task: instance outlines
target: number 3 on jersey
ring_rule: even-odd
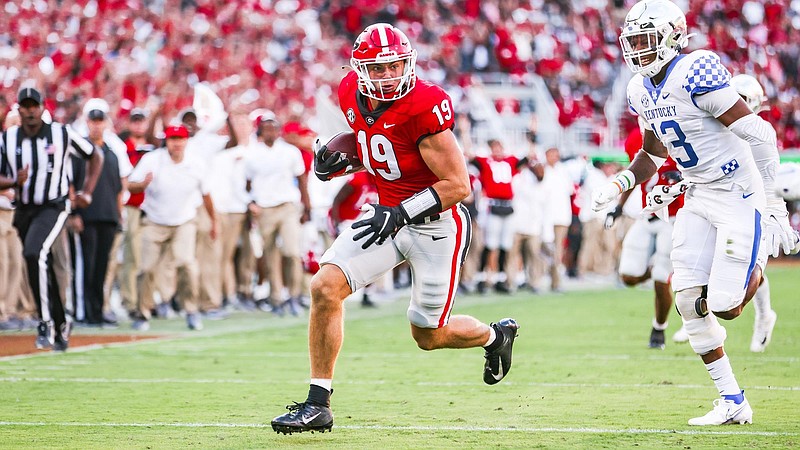
[[[675,158],[675,161],[683,167],[686,168],[694,167],[698,163],[699,159],[692,146],[692,145],[685,141],[686,137],[677,122],[673,120],[669,120],[661,123],[660,127],[661,135],[667,134],[668,130],[672,130],[678,139],[668,142],[672,147],[676,149],[679,147],[683,149],[686,154],[687,158]],[[660,141],[661,137],[656,129],[655,124],[651,124],[651,128]]]
[[[392,144],[387,137],[381,134],[374,134],[367,143],[367,133],[363,130],[359,130],[357,137],[358,142],[361,148],[362,162],[369,173],[375,176],[380,176],[389,181],[395,180],[401,178],[401,173],[395,152]],[[373,167],[373,163],[377,163],[384,167]]]

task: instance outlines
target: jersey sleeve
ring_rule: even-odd
[[[338,90],[339,105],[343,113],[349,108],[357,87],[357,74],[354,71],[348,72],[341,81]]]
[[[454,112],[451,98],[444,90],[436,86],[430,86],[421,97],[421,104],[415,117],[411,124],[411,132],[415,138],[417,144],[426,137],[432,135],[448,130],[452,130],[455,124],[454,119]]]
[[[69,151],[85,159],[89,159],[94,151],[94,145],[79,135],[68,125],[63,125],[69,139]]]
[[[718,90],[726,87],[730,85],[731,75],[729,71],[725,68],[717,54],[707,51],[701,52],[688,69],[682,86],[689,94],[696,105],[695,96]]]

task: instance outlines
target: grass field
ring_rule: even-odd
[[[702,364],[686,344],[669,344],[664,352],[647,349],[653,294],[640,289],[573,292],[561,296],[460,297],[454,312],[471,314],[487,322],[511,315],[522,325],[515,349],[513,369],[503,382],[493,387],[482,384],[482,350],[424,352],[417,349],[409,334],[404,301],[387,304],[376,310],[361,310],[356,304],[348,305],[345,345],[337,367],[333,405],[336,418],[333,433],[276,435],[268,424],[290,402],[306,399],[308,370],[305,320],[242,314],[221,322],[209,322],[204,332],[186,334],[180,321],[155,322],[151,334],[173,334],[173,339],[58,354],[46,354],[0,361],[0,448],[130,448],[153,449],[176,448],[431,448],[684,448],[800,448],[800,270],[794,266],[769,268],[778,322],[772,344],[763,355],[748,352],[754,312],[749,305],[745,315],[728,324],[727,352],[755,413],[753,425],[700,428],[686,426],[686,419],[706,413],[717,393]],[[679,317],[672,315],[669,335],[679,327]]]

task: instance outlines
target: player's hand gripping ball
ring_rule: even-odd
[[[318,138],[314,145],[315,149],[314,172],[317,177],[322,181],[326,181],[332,178],[356,172],[363,169],[363,165],[360,160],[358,155],[356,135],[352,132],[341,132],[334,136],[325,144],[321,144]]]

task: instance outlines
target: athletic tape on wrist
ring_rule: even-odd
[[[618,174],[613,181],[614,184],[617,184],[621,192],[627,191],[631,189],[635,186],[635,176],[631,171],[626,169]]]
[[[412,223],[427,216],[441,212],[442,208],[441,200],[436,192],[431,186],[402,201],[400,207],[407,222]]]

